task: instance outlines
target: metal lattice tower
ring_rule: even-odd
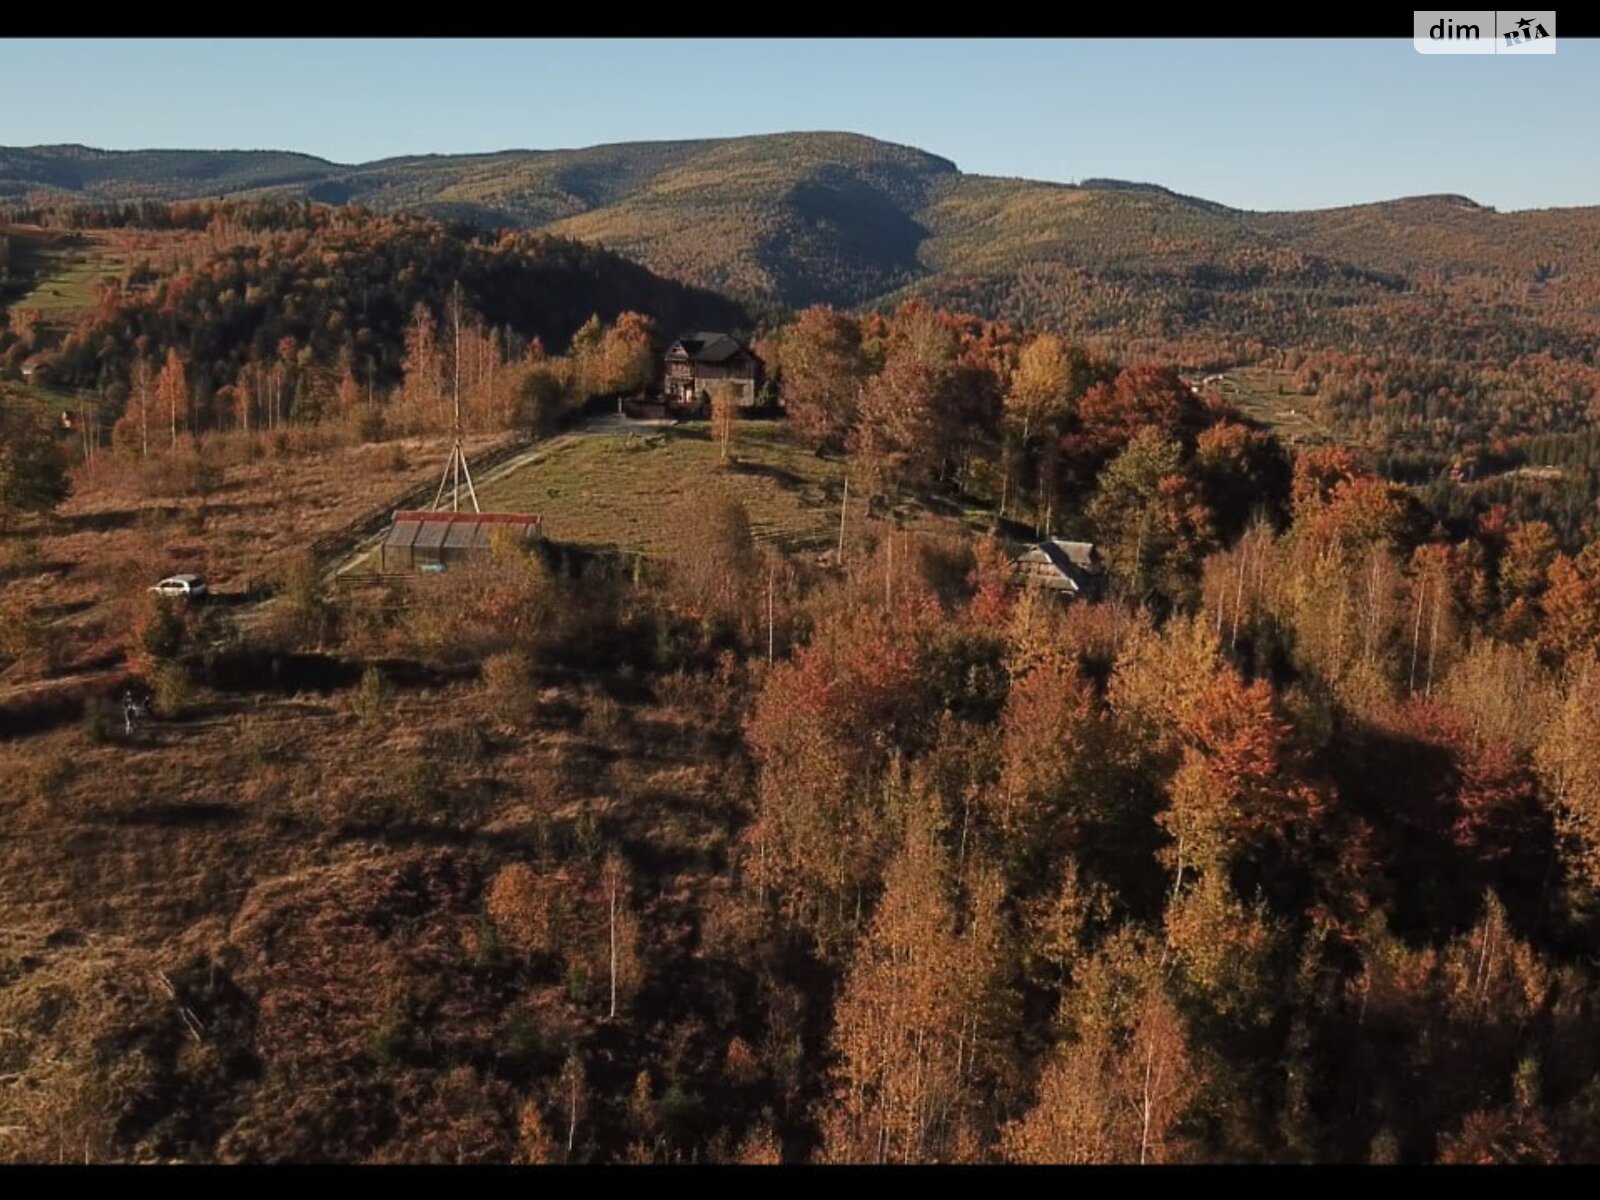
[[[461,438],[460,383],[461,351],[461,288],[458,280],[453,288],[452,303],[454,380],[453,389],[453,438],[451,451],[444,470],[433,507],[434,511],[441,510],[446,487],[451,488],[451,511],[459,511],[462,477],[465,476],[467,492],[474,512],[481,512],[475,492]]]

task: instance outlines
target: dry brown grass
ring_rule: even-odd
[[[162,456],[145,463],[121,454],[103,454],[74,472],[74,493],[49,525],[0,539],[0,607],[14,601],[27,605],[50,630],[40,649],[0,673],[0,687],[81,669],[114,657],[123,646],[146,588],[163,576],[184,570],[203,574],[218,593],[239,593],[280,575],[286,559],[310,544],[391,503],[397,494],[437,476],[449,449],[435,438],[363,445],[326,433],[296,431],[282,452],[266,441],[230,434],[208,438],[205,456],[217,476],[207,495],[196,496],[184,490],[193,473],[183,451],[174,459]],[[467,438],[469,454],[499,443],[505,435]],[[405,467],[395,470],[396,449],[404,451]]]
[[[695,926],[714,893],[719,953],[760,934],[726,889],[749,782],[730,735],[750,683],[744,671],[652,673],[646,607],[630,583],[514,581],[502,593],[485,586],[477,609],[435,578],[421,580],[394,605],[380,592],[339,593],[333,661],[268,654],[245,669],[193,664],[178,718],[153,720],[128,739],[118,714],[102,736],[75,720],[0,744],[18,788],[0,789],[0,927],[15,939],[0,952],[0,1073],[18,1077],[0,1098],[0,1158],[506,1160],[518,1152],[518,1114],[531,1103],[553,1120],[560,1109],[554,1083],[573,1046],[584,1048],[595,1096],[626,1096],[647,1067],[657,1094],[719,1078],[730,1038],[760,1036],[724,989],[727,967],[701,962]],[[437,468],[419,444],[410,478],[383,471],[383,448],[340,447],[231,461],[201,523],[142,498],[147,477],[126,469],[88,475],[62,526],[41,538],[40,560],[65,564],[52,578],[91,614],[81,628],[110,643],[125,635],[149,577],[185,565],[203,570],[225,591]],[[639,920],[640,991],[609,1018],[603,865],[613,855],[627,863],[629,907]],[[531,942],[498,931],[488,903],[493,879],[512,866],[561,891],[560,920]],[[642,1136],[598,1101],[573,1157],[620,1157]],[[390,681],[380,704],[350,703],[370,665]],[[548,590],[542,618],[521,631],[496,611],[525,613]],[[501,657],[483,678],[478,643]]]
[[[735,803],[683,714],[644,699],[623,705],[592,684],[535,685],[521,721],[506,722],[492,690],[465,677],[453,683],[395,688],[380,723],[365,721],[336,695],[226,692],[195,686],[185,720],[152,723],[139,738],[97,744],[69,726],[7,746],[25,786],[0,802],[0,927],[15,932],[10,961],[41,959],[31,974],[0,970],[0,1055],[22,1082],[0,1098],[0,1124],[16,1127],[0,1157],[125,1159],[339,1156],[383,1160],[507,1160],[516,1150],[515,1113],[532,1092],[459,1065],[497,1059],[539,1078],[558,1069],[566,1048],[605,1026],[604,911],[597,882],[604,853],[630,854],[646,929],[675,930],[679,912],[722,857]],[[560,883],[563,913],[556,936],[527,959],[493,933],[489,884],[511,866]],[[647,973],[683,950],[674,932],[644,944]],[[71,1021],[44,1022],[45,991],[68,1005]],[[129,1065],[119,1075],[92,1046],[120,1046]],[[618,1071],[621,1088],[641,1069],[637,1059]],[[156,971],[175,981],[177,996],[166,995]],[[187,1029],[184,1006],[201,1022],[198,1036]]]

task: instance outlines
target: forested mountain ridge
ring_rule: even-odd
[[[16,259],[0,294],[0,379],[53,386],[52,404],[93,404],[112,437],[136,436],[143,452],[154,409],[165,413],[170,443],[183,431],[202,432],[366,414],[369,435],[385,422],[407,428],[445,417],[440,347],[460,344],[463,418],[469,426],[508,421],[514,409],[526,425],[544,424],[567,401],[637,390],[653,373],[653,344],[684,329],[722,328],[747,336],[756,319],[734,299],[657,275],[615,252],[542,231],[487,231],[417,215],[280,200],[142,202],[87,214],[98,225],[85,229],[0,225],[0,267]],[[381,405],[403,376],[412,382],[402,403]]]
[[[419,304],[441,310],[452,283],[459,281],[473,312],[491,325],[561,350],[592,314],[611,322],[624,311],[642,310],[673,330],[704,325],[743,329],[751,320],[738,304],[720,295],[657,277],[635,263],[570,239],[535,233],[465,237],[429,219],[402,215],[358,217],[353,211],[337,220],[227,247],[202,260],[192,271],[153,281],[146,290],[103,300],[93,317],[67,337],[54,362],[58,379],[79,387],[103,387],[134,359],[139,343],[176,347],[220,387],[252,359],[270,359],[283,338],[290,337],[321,361],[362,360],[383,380],[398,376],[404,332]]]
[[[1314,439],[1360,446],[1389,478],[1448,487],[1520,465],[1563,465],[1573,506],[1600,492],[1585,448],[1600,378],[1600,207],[1498,212],[1459,195],[1437,194],[1315,211],[1248,212],[1151,184],[1096,178],[1073,185],[965,174],[945,158],[850,133],[792,134],[453,156],[412,156],[348,166],[281,152],[102,152],[74,146],[0,150],[0,218],[68,230],[85,221],[166,229],[179,196],[237,195],[267,211],[314,202],[493,228],[535,230],[598,245],[671,280],[733,297],[769,328],[808,304],[888,312],[911,299],[1031,331],[1049,331],[1129,362],[1173,364],[1202,377],[1244,366],[1257,370],[1261,386],[1236,395],[1260,418]]]
[[[489,226],[543,228],[608,245],[669,276],[754,299],[801,305],[816,300],[861,304],[917,277],[916,248],[924,233],[909,216],[925,202],[930,180],[957,173],[954,165],[933,155],[848,134],[806,134],[750,138],[624,144],[569,150],[405,157],[349,166],[289,154],[192,151],[104,152],[71,145],[0,150],[0,204],[45,204],[139,199],[174,200],[233,195],[274,195],[409,211]]]
[[[9,203],[27,199],[58,199],[66,196],[85,201],[109,201],[129,199],[183,199],[240,192],[291,184],[315,184],[334,165],[310,155],[271,151],[205,151],[171,150],[106,151],[78,145],[54,145],[23,148],[0,148],[0,193]]]
[[[1070,310],[1087,331],[1134,323],[1145,336],[1170,336],[1196,329],[1279,332],[1270,295],[1328,310],[1402,291],[1445,292],[1461,300],[1528,305],[1544,317],[1594,319],[1600,298],[1600,207],[1499,213],[1459,196],[1424,196],[1333,209],[1270,213],[1246,212],[1149,184],[1097,179],[1074,185],[964,174],[948,159],[848,133],[799,133],[738,138],[616,144],[585,149],[412,156],[348,166],[294,153],[219,151],[98,151],[75,145],[0,149],[0,203],[14,206],[238,195],[273,195],[419,212],[491,226],[545,228],[620,251],[663,274],[761,302],[866,306],[907,290],[968,300],[989,315],[1025,318]],[[1175,286],[1247,294],[1252,315],[1170,294]]]

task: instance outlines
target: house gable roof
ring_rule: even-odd
[[[1080,594],[1090,591],[1097,586],[1104,569],[1096,548],[1093,543],[1047,538],[1013,558],[1014,569],[1023,578],[1054,590]]]
[[[695,363],[715,364],[746,356],[753,359],[754,354],[728,334],[709,332],[699,332],[680,337],[667,352],[669,357],[684,357]]]

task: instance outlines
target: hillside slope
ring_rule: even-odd
[[[617,250],[664,275],[762,304],[867,306],[914,294],[1025,322],[1048,319],[1082,332],[1113,329],[1144,337],[1171,337],[1196,329],[1287,343],[1348,331],[1337,311],[1407,292],[1478,305],[1513,305],[1520,316],[1587,331],[1600,313],[1600,208],[1498,213],[1459,196],[1427,196],[1328,210],[1285,213],[1250,213],[1146,184],[1097,179],[1074,185],[968,175],[937,155],[848,133],[798,133],[738,138],[608,145],[585,149],[418,156],[349,165],[282,152],[98,151],[72,145],[0,150],[0,204],[16,206],[267,194],[416,212],[483,225],[547,229]]]

